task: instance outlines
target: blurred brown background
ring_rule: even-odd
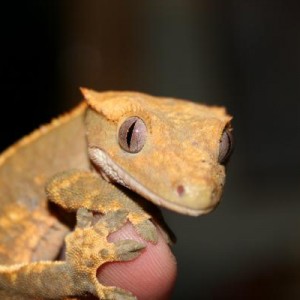
[[[166,212],[166,218],[179,238],[174,250],[178,259],[179,275],[173,299],[300,299],[300,71],[300,1],[237,1],[190,0],[138,1],[66,1],[31,1],[6,1],[1,4],[0,89],[1,93],[0,146],[1,150],[42,123],[48,122],[50,118],[68,109],[81,100],[78,87],[85,86],[100,90],[115,89],[132,89],[154,94],[186,98],[213,104],[225,105],[234,116],[236,150],[230,165],[227,184],[222,203],[215,212],[205,217],[191,218]]]

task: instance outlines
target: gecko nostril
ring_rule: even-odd
[[[183,196],[185,192],[185,189],[183,185],[178,185],[177,188],[177,192],[179,196]]]

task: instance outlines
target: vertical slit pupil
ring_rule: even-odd
[[[127,135],[126,138],[127,145],[130,150],[131,141],[135,126],[135,125],[137,121],[136,119],[130,126],[128,129]]]

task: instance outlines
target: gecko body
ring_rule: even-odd
[[[157,233],[150,216],[120,185],[129,189],[158,206],[163,206],[179,213],[195,216],[210,212],[219,202],[225,181],[225,164],[231,152],[232,144],[230,117],[223,108],[211,107],[177,99],[156,97],[136,92],[98,92],[82,88],[85,101],[70,113],[56,119],[25,137],[1,154],[0,162],[0,299],[60,299],[70,297],[79,297],[90,293],[102,299],[136,299],[131,293],[116,287],[103,286],[96,278],[97,269],[106,262],[130,260],[138,256],[144,247],[141,243],[129,240],[112,243],[107,241],[108,234],[121,228],[128,220],[144,240],[157,243]],[[66,257],[64,261],[56,261],[64,243],[66,244]],[[99,213],[103,216],[95,224],[92,213]],[[76,212],[76,227],[74,221],[67,212]]]

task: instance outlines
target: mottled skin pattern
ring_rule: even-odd
[[[219,201],[225,178],[224,166],[218,164],[219,142],[224,128],[229,126],[230,118],[223,108],[210,107],[176,99],[154,97],[136,92],[112,92],[98,93],[92,90],[82,89],[86,101],[69,114],[55,120],[26,137],[3,153],[0,158],[0,299],[59,299],[93,294],[101,299],[136,299],[131,293],[115,287],[101,286],[96,277],[96,270],[105,262],[131,260],[140,254],[144,246],[134,241],[128,240],[111,243],[107,241],[108,235],[123,226],[129,220],[143,239],[156,244],[157,233],[149,214],[144,211],[131,195],[99,176],[99,168],[106,179],[114,180],[116,171],[118,181],[155,203],[184,214],[197,215],[209,212]],[[123,151],[118,142],[118,130],[125,119],[133,116],[141,117],[147,128],[147,140],[141,152],[134,154]],[[75,229],[71,230],[67,215],[61,215],[61,211],[73,211],[77,216]],[[64,261],[55,261],[65,240],[66,246],[66,257]],[[108,160],[119,168],[105,170]],[[97,157],[98,150],[105,155],[105,159]],[[100,213],[101,217],[94,217],[94,213]],[[54,209],[48,204],[53,203]]]

